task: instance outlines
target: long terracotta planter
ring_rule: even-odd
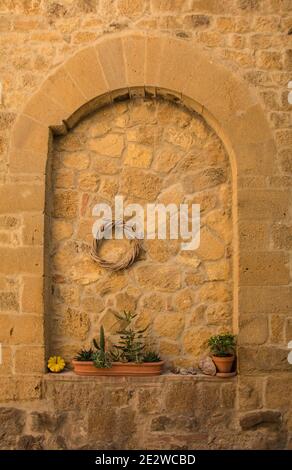
[[[96,368],[92,361],[79,361],[73,360],[72,362],[74,369],[75,374],[83,376],[153,376],[160,375],[163,369],[164,361],[149,363],[124,363],[116,362],[111,364],[113,365],[109,368]]]

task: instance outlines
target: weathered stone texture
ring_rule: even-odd
[[[237,378],[227,380],[203,376],[185,376],[167,375],[163,377],[137,379],[133,378],[124,379],[121,387],[121,379],[113,378],[100,378],[98,385],[95,379],[77,377],[69,373],[58,377],[49,376],[45,381],[45,390],[41,410],[38,402],[32,403],[30,409],[26,407],[0,407],[1,433],[1,448],[34,449],[111,449],[170,449],[220,449],[225,448],[234,449],[243,448],[279,449],[284,447],[287,437],[287,423],[278,409],[259,409],[242,410],[239,419],[239,427],[236,423],[235,405],[237,385]]]
[[[230,291],[232,227],[231,199],[223,195],[231,193],[229,161],[220,140],[201,117],[165,100],[136,99],[104,108],[80,122],[68,135],[56,139],[53,158],[52,253],[53,296],[51,325],[53,329],[51,353],[60,353],[69,359],[73,348],[89,343],[93,333],[97,334],[101,323],[109,335],[113,334],[118,326],[113,313],[125,309],[134,310],[138,313],[137,324],[146,326],[150,322],[152,339],[161,349],[162,356],[169,364],[194,365],[205,350],[207,337],[219,328],[231,328],[232,314],[225,314],[223,322],[221,309],[233,299]],[[197,251],[181,251],[180,240],[144,240],[145,253],[132,268],[124,272],[112,274],[98,267],[89,257],[93,219],[91,211],[94,204],[108,200],[113,206],[115,193],[126,196],[125,202],[179,204],[183,202],[202,203],[206,226],[201,230],[201,245]],[[112,256],[125,248],[116,241],[106,241],[103,250],[104,256]],[[206,324],[204,318],[193,314],[199,304],[211,313],[207,316],[211,324]],[[185,178],[189,178],[187,199],[181,183]],[[24,305],[27,312],[35,308],[26,297]],[[67,178],[67,169],[74,170],[74,178]],[[149,295],[157,300],[149,304]],[[92,301],[98,295],[98,302]]]
[[[40,399],[42,391],[40,376],[44,365],[42,329],[44,283],[42,214],[45,206],[45,179],[49,125],[60,134],[66,130],[62,120],[95,96],[133,83],[154,84],[169,72],[168,82],[177,90],[180,86],[208,100],[204,110],[199,100],[196,105],[202,114],[217,110],[215,122],[222,133],[235,137],[234,188],[238,185],[239,248],[248,254],[240,260],[239,314],[240,340],[245,348],[239,351],[240,379],[238,405],[245,414],[234,420],[230,412],[205,414],[199,407],[198,416],[169,416],[159,386],[140,388],[135,398],[142,416],[134,416],[128,402],[123,402],[124,411],[105,414],[105,428],[91,420],[93,435],[104,429],[106,438],[99,446],[107,449],[114,428],[118,433],[128,426],[127,442],[120,436],[116,437],[115,446],[150,448],[284,448],[286,444],[286,423],[291,433],[291,387],[287,357],[287,343],[292,340],[291,304],[292,296],[289,273],[289,258],[291,250],[291,202],[289,194],[292,170],[292,136],[287,84],[291,78],[291,6],[289,1],[230,0],[133,0],[54,2],[2,0],[0,22],[2,100],[0,118],[0,302],[5,367],[1,365],[0,401]],[[203,349],[204,335],[230,328],[232,323],[232,256],[238,248],[231,245],[231,177],[223,145],[204,121],[170,105],[149,100],[103,108],[66,136],[55,138],[53,161],[54,173],[54,214],[51,226],[53,261],[52,315],[60,329],[52,335],[62,343],[54,352],[66,353],[62,335],[80,327],[81,332],[67,348],[68,356],[82,342],[90,325],[95,332],[103,318],[110,327],[113,309],[138,306],[140,324],[157,323],[161,331],[162,319],[173,316],[183,330],[179,339],[159,337],[161,353],[174,364],[178,357],[182,364],[189,364]],[[89,229],[92,206],[102,197],[110,200],[117,191],[124,191],[130,202],[151,202],[160,196],[167,199],[179,180],[188,194],[185,201],[200,202],[208,243],[203,242],[200,257],[177,252],[176,245],[149,244],[144,273],[135,269],[128,274],[109,275],[97,269],[88,258]],[[97,447],[87,436],[88,421],[74,410],[80,405],[66,389],[62,407],[68,407],[66,420],[58,422],[59,412],[36,410],[42,415],[36,428],[30,430],[31,416],[24,430],[26,411],[18,408],[0,408],[1,445],[5,448],[33,449]],[[224,408],[233,407],[233,391],[217,385],[191,391],[185,386],[188,409],[193,413],[193,400],[205,407],[204,394]],[[194,44],[205,49],[222,71],[213,77],[213,67],[196,57],[196,69],[206,73],[199,85],[189,73],[184,49]],[[88,394],[87,387],[71,385],[73,393],[87,406],[96,392]],[[118,39],[110,34],[120,30],[135,30],[139,45],[131,38]],[[76,309],[77,320],[57,322],[67,307]],[[145,51],[139,33],[154,32],[164,38],[148,38]],[[35,93],[43,81],[60,64],[61,70],[47,81],[42,92]],[[168,385],[166,392],[180,411],[185,410]],[[252,101],[247,97],[242,78],[254,88]],[[172,38],[178,38],[174,54],[166,49]],[[158,268],[152,280],[147,270],[152,263]],[[143,439],[136,441],[133,437],[138,429],[143,429]],[[24,327],[22,332],[16,317],[23,314]],[[109,40],[94,44],[105,32]],[[17,134],[11,128],[16,121],[21,124]],[[245,430],[239,432],[235,424],[239,419]],[[196,428],[197,418],[209,426]],[[31,323],[35,318],[36,334],[33,339]],[[65,123],[71,126],[77,121],[76,115]],[[62,389],[57,387],[56,397],[62,400]],[[156,289],[159,278],[163,280],[163,289]],[[139,274],[145,287],[136,286]],[[18,117],[27,100],[26,114]],[[155,89],[146,87],[146,92],[153,95]],[[103,62],[105,75],[101,71],[99,60]],[[231,73],[238,86],[231,85]],[[26,341],[36,346],[20,346]],[[254,96],[261,103],[254,106]],[[177,187],[176,198],[182,197]],[[110,102],[102,97],[100,103]]]

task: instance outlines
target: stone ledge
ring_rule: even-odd
[[[166,373],[159,376],[139,377],[132,377],[102,376],[98,377],[86,376],[78,376],[74,374],[75,373],[70,371],[59,374],[48,373],[44,375],[44,382],[74,382],[72,383],[80,382],[97,382],[107,384],[115,384],[119,385],[122,383],[128,383],[132,384],[136,382],[140,384],[166,383],[187,381],[202,382],[213,382],[223,383],[236,381],[238,376],[228,378],[224,378],[204,375],[203,374],[191,375],[186,375]]]

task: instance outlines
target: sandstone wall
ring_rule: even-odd
[[[287,439],[287,424],[282,421],[281,412],[274,410],[258,410],[247,411],[239,417],[236,411],[236,379],[229,380],[190,376],[167,376],[143,379],[144,378],[100,378],[97,382],[91,379],[72,376],[58,378],[50,376],[46,377],[45,386],[46,401],[41,402],[33,402],[19,404],[13,407],[6,406],[0,408],[1,439],[0,448],[37,449],[224,449],[281,449],[285,447]],[[246,395],[242,404],[248,410],[250,401]]]
[[[230,155],[233,166],[233,184],[238,196],[233,220],[236,246],[238,241],[240,252],[233,279],[241,281],[233,302],[240,307],[233,314],[239,319],[240,345],[239,356],[240,374],[236,382],[236,420],[240,419],[242,413],[260,412],[259,424],[267,430],[264,445],[268,445],[275,419],[280,447],[291,446],[291,367],[287,361],[287,342],[292,339],[290,262],[291,254],[291,114],[289,106],[287,85],[291,77],[291,2],[287,0],[119,0],[81,1],[2,0],[0,7],[0,44],[1,48],[0,77],[3,91],[1,103],[0,124],[0,338],[4,360],[0,368],[0,399],[2,404],[16,402],[17,409],[37,407],[47,409],[48,403],[37,399],[47,397],[43,382],[44,352],[44,309],[43,293],[48,300],[52,293],[43,291],[44,253],[44,161],[36,158],[47,149],[47,132],[36,116],[35,108],[42,109],[49,120],[52,113],[58,132],[64,127],[58,120],[60,97],[77,87],[68,78],[56,92],[51,83],[45,89],[54,106],[48,107],[43,95],[31,104],[29,117],[21,115],[22,130],[16,137],[11,134],[17,116],[47,76],[74,53],[102,38],[109,38],[116,32],[138,31],[178,39],[183,47],[176,47],[159,59],[170,84],[183,83],[186,77],[180,78],[191,62],[181,52],[191,45],[199,45],[210,59],[208,63],[198,60],[197,74],[206,72],[198,85],[194,75],[188,90],[203,98],[208,91],[212,99],[207,100],[208,106],[201,105],[200,112],[211,118],[216,113],[214,124],[219,123],[236,144]],[[232,85],[224,69],[239,81],[237,87]],[[77,109],[81,93],[74,97],[72,112]],[[139,63],[139,55],[132,54],[130,63]],[[9,150],[10,140],[17,144],[13,152]],[[282,442],[282,424],[288,433]],[[17,411],[21,424],[25,415]],[[56,290],[56,297],[63,295],[60,288]],[[243,445],[242,436],[235,445]],[[221,445],[227,448],[232,440]],[[181,63],[176,59],[181,53]],[[74,76],[74,61],[71,70]],[[130,73],[135,77],[135,69]]]
[[[199,116],[164,100],[141,100],[137,99],[102,109],[84,120],[66,136],[55,139],[55,149],[53,155],[52,194],[51,246],[52,306],[50,317],[51,354],[62,354],[69,362],[81,345],[89,345],[93,335],[98,337],[100,324],[104,324],[106,335],[113,335],[119,326],[114,314],[126,310],[138,312],[137,325],[144,327],[150,325],[148,332],[149,342],[160,351],[163,359],[176,366],[197,366],[198,358],[206,350],[206,341],[211,334],[232,329],[232,228],[231,213],[232,199],[230,165],[224,148],[218,137]],[[96,218],[92,216],[92,209],[98,203],[107,203],[113,208],[116,194],[123,196],[125,206],[133,201],[146,209],[148,203],[178,204],[193,203],[201,204],[201,245],[196,251],[182,251],[181,240],[144,240],[142,259],[125,271],[113,273],[101,268],[91,260],[92,226]],[[118,259],[121,250],[127,250],[128,242],[106,241],[100,253],[108,259]]]

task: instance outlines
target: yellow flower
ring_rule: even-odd
[[[48,369],[52,372],[60,372],[64,369],[65,365],[65,361],[64,360],[61,356],[51,356],[48,361]]]

